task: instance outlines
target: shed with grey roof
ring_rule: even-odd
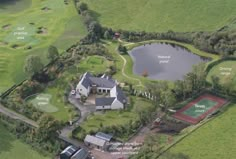
[[[113,135],[109,134],[106,134],[102,132],[97,132],[99,133],[96,133],[95,137],[96,135],[96,137],[104,140],[108,142],[113,138]]]
[[[106,150],[107,148],[107,144],[105,143],[108,143],[104,140],[96,137],[95,136],[87,135],[84,140],[85,145],[87,145],[87,146],[103,150]]]
[[[72,159],[85,159],[89,156],[89,152],[83,148],[82,148],[76,152],[71,158]]]
[[[71,157],[80,149],[72,145],[70,146],[69,146],[63,150],[60,154],[60,159],[71,159]]]

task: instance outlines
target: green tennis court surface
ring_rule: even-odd
[[[209,99],[207,99],[205,98],[194,104],[193,105],[193,106],[184,111],[183,114],[190,116],[194,118],[196,118],[200,116],[204,113],[206,112],[213,107],[218,104],[218,103]]]

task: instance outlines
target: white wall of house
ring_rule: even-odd
[[[96,106],[96,110],[102,110],[111,109],[111,105],[108,105],[104,106]]]
[[[112,97],[116,97],[117,95],[116,87],[113,87],[110,91],[110,96]]]
[[[119,101],[116,99],[115,99],[112,104],[111,107],[111,109],[124,109],[124,104]]]
[[[83,85],[79,83],[76,88],[76,93],[78,93],[87,97],[89,95],[90,91],[91,88],[89,86],[88,89],[83,86]]]

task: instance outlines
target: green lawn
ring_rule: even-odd
[[[0,17],[0,74],[1,72],[0,81],[0,93],[10,87],[14,84],[19,82],[26,78],[26,76],[23,71],[23,67],[26,56],[33,54],[39,55],[42,59],[45,64],[48,63],[46,56],[47,49],[49,45],[55,45],[59,50],[61,52],[68,48],[70,46],[78,41],[82,37],[86,35],[86,29],[83,24],[76,10],[74,5],[73,0],[69,0],[69,5],[64,4],[64,0],[58,0],[56,4],[54,0],[40,1],[42,0],[33,0],[32,3],[27,0],[20,0],[23,2],[17,2],[17,3],[27,3],[27,5],[25,4],[25,8],[16,13],[14,12],[1,12]],[[13,8],[17,6],[21,9],[23,5],[13,5]],[[46,7],[50,10],[41,10]],[[27,49],[28,47],[32,47],[31,49]],[[36,33],[40,31],[43,33]]]
[[[30,146],[24,143],[19,140],[14,136],[7,131],[5,127],[0,123],[0,159],[49,159],[49,157],[45,157],[41,155],[37,152],[33,150]]]
[[[116,29],[121,29],[130,30],[164,32],[170,30],[181,32],[194,31],[213,31],[220,28],[229,23],[236,17],[236,0],[180,0],[182,1],[174,0],[176,1],[170,0],[112,0],[81,0],[87,3],[90,9],[94,11],[94,14],[97,18],[102,24],[102,25]]]
[[[78,71],[81,73],[88,72],[86,71],[93,73],[102,73],[107,72],[105,71],[109,69],[109,66],[113,65],[113,62],[111,61],[106,60],[104,57],[100,56],[88,56],[88,57],[80,62],[80,64],[78,64]]]
[[[235,104],[230,104],[225,112],[218,117],[217,117],[200,128],[184,139],[179,143],[170,149],[170,152],[176,153],[180,153],[181,152],[185,154],[190,156],[190,159],[226,159],[234,159],[236,155],[235,147],[236,139],[236,115],[235,117],[236,109],[236,104],[234,103]]]
[[[100,125],[101,122],[105,128],[106,126],[119,125],[123,125],[128,124],[130,120],[134,121],[138,120],[138,112],[141,111],[145,111],[153,107],[153,104],[149,101],[145,99],[137,97],[132,97],[134,102],[134,103],[133,107],[128,108],[128,110],[122,111],[108,111],[103,114],[96,114],[89,116],[87,120],[81,124],[81,128],[87,133],[92,130],[96,131],[99,129]],[[81,131],[79,131],[77,135],[78,137],[81,135]]]
[[[230,60],[231,61],[226,61],[222,62],[219,64],[215,66],[210,70],[208,74],[207,79],[208,82],[212,82],[211,77],[213,75],[218,76],[220,79],[220,84],[224,84],[228,80],[233,82],[231,83],[236,83],[236,61]],[[233,85],[234,89],[235,91],[236,89],[236,85]]]
[[[51,113],[56,112],[59,110],[55,107],[57,106],[52,105],[51,102],[52,95],[50,94],[37,94],[31,102],[33,105],[35,107],[40,110],[44,112]]]

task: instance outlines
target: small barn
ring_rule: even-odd
[[[100,138],[94,136],[88,135],[87,135],[84,140],[85,145],[89,147],[98,149],[102,150],[106,150],[107,148],[107,142],[104,140]]]
[[[71,157],[80,149],[72,145],[67,147],[60,153],[60,159],[71,159]]]
[[[71,158],[72,159],[87,159],[89,155],[89,152],[83,148],[82,148],[76,152]]]
[[[102,139],[108,142],[110,142],[113,137],[113,135],[109,134],[101,133],[103,132],[99,132],[97,133],[96,133],[95,137]]]

